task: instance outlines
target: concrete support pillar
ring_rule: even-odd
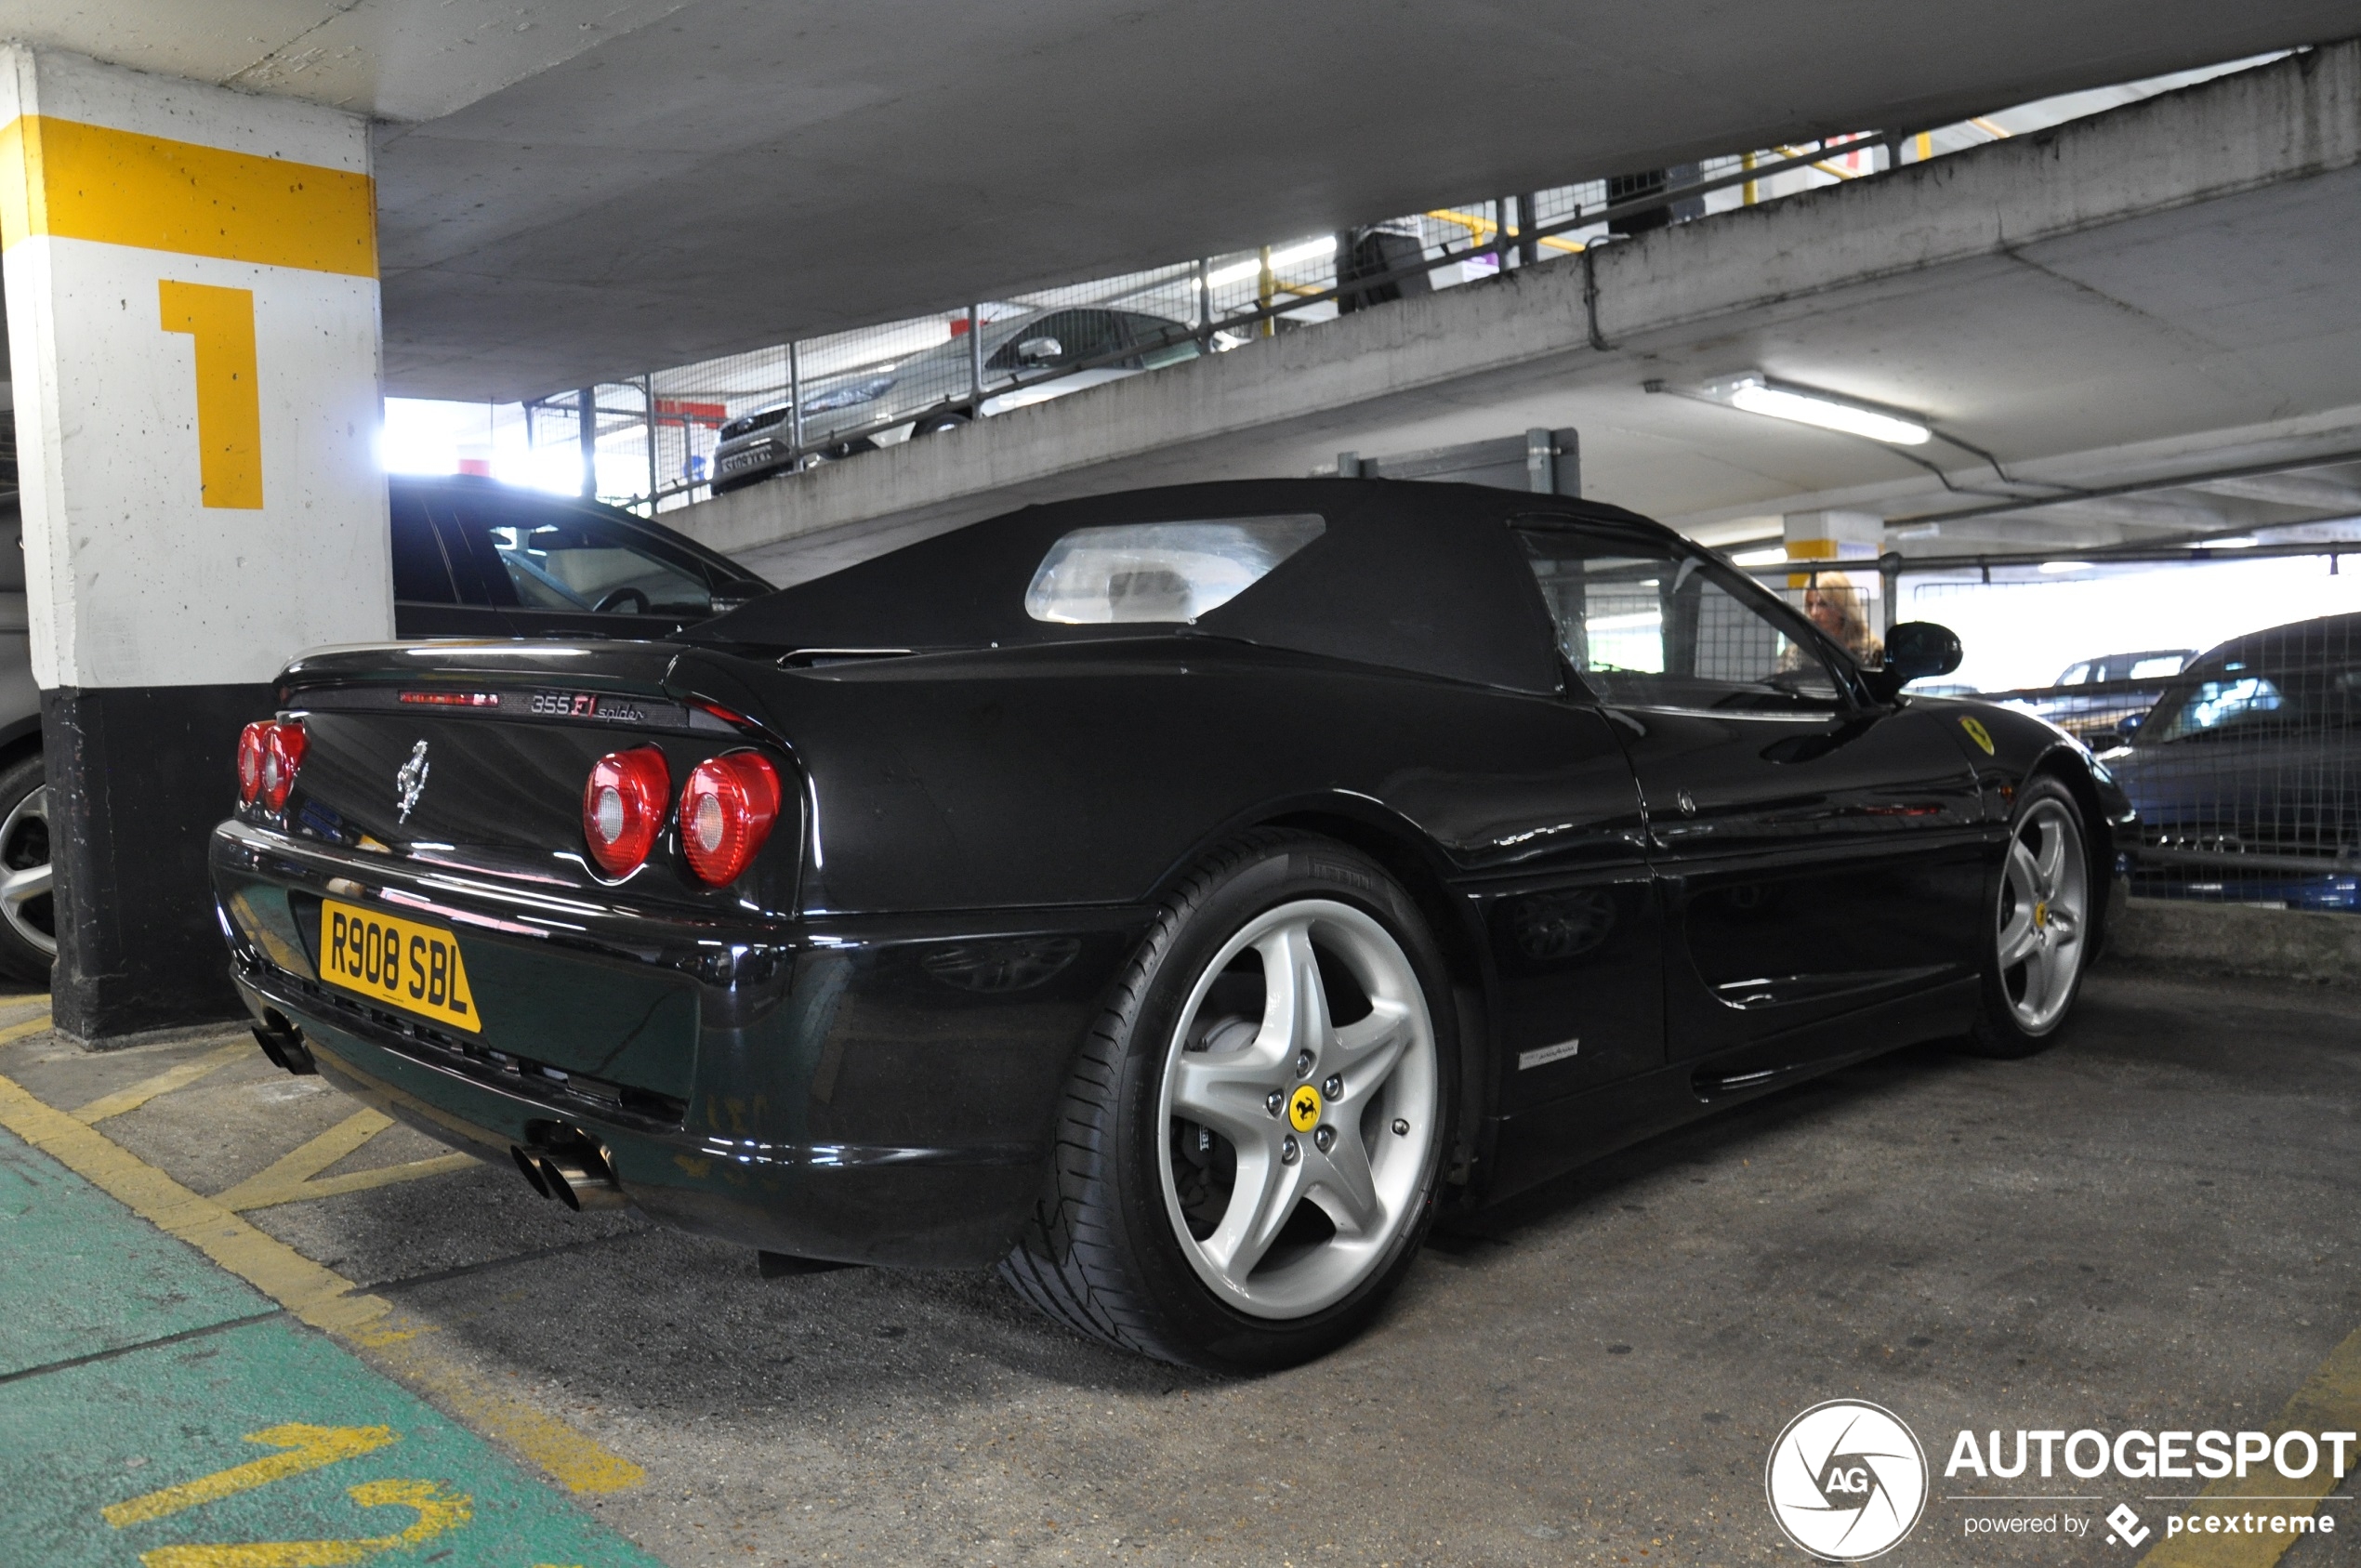
[[[235,1014],[205,873],[206,836],[234,803],[234,744],[242,724],[273,710],[272,675],[305,646],[390,636],[392,626],[386,496],[373,451],[378,421],[379,303],[365,123],[336,112],[123,70],[64,53],[0,48],[0,247],[17,415],[33,669],[41,690],[59,952],[53,984],[59,1026],[89,1040]]]
[[[1784,515],[1785,551],[1789,560],[1836,563],[1851,560],[1872,562],[1882,553],[1884,520],[1876,514],[1840,510],[1819,510]],[[1807,584],[1807,573],[1790,573],[1790,587],[1801,588]]]
[[[1791,560],[1876,559],[1882,551],[1884,520],[1877,514],[1840,510],[1818,510],[1786,514],[1783,520],[1787,556]]]

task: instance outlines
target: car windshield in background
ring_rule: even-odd
[[[1078,529],[1062,536],[1048,550],[1025,594],[1024,610],[1035,621],[1063,625],[1188,623],[1229,601],[1320,535],[1326,525],[1318,514],[1300,514],[1115,525]]]
[[[2274,735],[2353,727],[2361,718],[2361,659],[2255,667],[2237,660],[2204,673],[2206,678],[2169,697],[2170,714],[2145,726],[2139,736],[2142,745],[2201,739]]]
[[[620,530],[594,521],[540,524],[511,523],[488,525],[482,530],[507,573],[520,607],[531,609],[701,616],[712,613],[711,590],[704,576],[626,537]]]

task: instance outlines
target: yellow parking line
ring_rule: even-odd
[[[454,1153],[311,1179],[286,1189],[253,1195],[234,1206],[242,1213],[283,1204],[340,1195],[483,1166],[484,1162],[470,1154]]]
[[[2356,1331],[2333,1350],[2268,1429],[2273,1437],[2288,1430],[2314,1432],[2361,1430],[2361,1331]],[[2140,1561],[2139,1568],[2271,1568],[2300,1537],[2293,1534],[2241,1534],[2236,1535],[2182,1535],[2167,1537]],[[2180,1504],[2175,1511],[2219,1512],[2204,1499],[2269,1496],[2271,1512],[2298,1517],[2312,1516],[2319,1502],[2340,1484],[2324,1452],[2309,1476],[2292,1480],[2280,1476],[2275,1466],[2263,1466],[2242,1479],[2229,1476],[2207,1485],[2196,1504]]]
[[[317,1173],[361,1148],[379,1133],[393,1125],[392,1119],[375,1110],[363,1109],[293,1151],[261,1171],[216,1194],[215,1201],[233,1211],[285,1201],[279,1194],[294,1191]]]
[[[379,1187],[472,1167],[482,1163],[469,1154],[455,1153],[318,1179],[316,1173],[353,1153],[394,1123],[379,1112],[363,1109],[297,1148],[262,1171],[217,1194],[213,1200],[231,1211],[241,1212]]]
[[[0,1044],[5,1044],[53,1027],[49,1008],[45,1005],[39,1014],[0,1029]]]
[[[75,1119],[88,1126],[136,1109],[156,1098],[181,1089],[233,1061],[258,1056],[257,1048],[250,1038],[241,1038],[195,1059],[87,1103],[71,1113]]]
[[[575,1493],[605,1493],[637,1486],[646,1480],[642,1469],[566,1424],[504,1394],[482,1389],[475,1373],[431,1348],[432,1325],[398,1313],[380,1297],[360,1293],[356,1283],[305,1258],[215,1201],[201,1195],[129,1153],[76,1117],[49,1106],[7,1076],[0,1076],[0,1125],[65,1165],[159,1228],[191,1245],[276,1301],[298,1319],[336,1337],[387,1372],[434,1395],[469,1425],[501,1440]]]

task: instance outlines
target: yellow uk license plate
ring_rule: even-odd
[[[445,929],[331,900],[323,903],[319,941],[322,978],[341,989],[472,1033],[481,1027],[455,935]]]

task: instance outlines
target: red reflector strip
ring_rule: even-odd
[[[403,692],[399,694],[399,703],[408,705],[468,707],[499,706],[501,702],[499,693],[443,692]]]

